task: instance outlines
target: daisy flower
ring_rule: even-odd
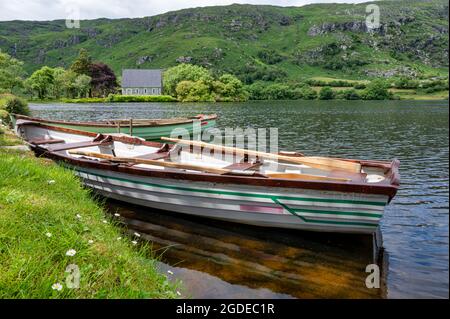
[[[66,253],[66,256],[74,256],[76,253],[77,252],[73,249],[69,249]]]
[[[55,283],[50,287],[54,290],[61,291],[63,288],[63,286],[58,282],[59,283]]]
[[[48,231],[45,235],[49,238],[53,235],[49,232]]]

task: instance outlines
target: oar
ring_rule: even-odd
[[[200,141],[185,140],[173,138],[161,137],[161,140],[188,145],[209,148],[221,151],[230,152],[243,155],[250,155],[270,159],[280,160],[293,163],[302,164],[315,168],[328,171],[339,170],[348,171],[354,173],[361,173],[361,165],[358,163],[351,162],[322,157],[294,157],[276,154],[243,149],[212,144]]]
[[[172,162],[167,162],[155,160],[135,158],[131,157],[116,157],[111,155],[92,152],[76,151],[70,151],[69,154],[81,155],[91,157],[106,159],[111,161],[132,163],[139,164],[145,164],[159,166],[174,168],[201,171],[217,174],[224,174],[232,172],[226,169],[219,168],[207,167],[200,165],[188,164],[184,164]]]
[[[346,182],[351,180],[346,178],[339,178],[307,174],[285,173],[270,173],[265,175],[252,171],[240,171],[218,168],[206,167],[202,165],[186,164],[145,159],[125,157],[117,157],[110,155],[93,152],[79,151],[69,151],[70,154],[80,155],[85,156],[110,160],[110,161],[151,165],[190,170],[201,171],[216,174],[225,174],[238,175],[262,177],[280,178],[289,179],[318,180],[322,180]]]

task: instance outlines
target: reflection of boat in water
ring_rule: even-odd
[[[367,265],[373,263],[372,240],[369,236],[333,234],[326,237],[316,233],[307,233],[278,229],[266,229],[216,221],[199,218],[185,217],[164,212],[150,212],[138,206],[126,206],[122,203],[114,201],[108,204],[113,212],[118,210],[130,232],[139,232],[143,238],[149,241],[156,254],[160,254],[164,262],[179,268],[176,277],[181,276],[184,285],[193,297],[221,298],[235,296],[242,298],[253,297],[285,298],[290,296],[300,298],[381,298],[384,293],[379,289],[369,289],[364,285],[368,273],[364,272]]]

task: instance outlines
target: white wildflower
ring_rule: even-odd
[[[139,242],[136,241],[131,241],[133,245],[135,245]]]
[[[117,240],[121,240],[122,238],[123,237],[118,237]]]
[[[69,249],[66,253],[66,256],[74,256],[76,253],[77,252],[73,249]]]
[[[138,237],[142,237],[141,236],[139,233],[135,232],[134,231],[134,236]]]
[[[57,283],[56,283],[51,286],[53,290],[61,291],[63,288],[63,287],[59,282]]]
[[[45,235],[49,238],[53,235],[49,232],[48,231]]]
[[[55,182],[55,180],[49,180],[47,181],[49,185],[56,183]]]
[[[114,215],[115,217],[119,217],[122,216],[118,213],[115,213]]]
[[[101,221],[105,224],[107,224],[107,220],[105,220]]]
[[[88,241],[89,244],[93,244],[95,242],[92,240],[88,240]]]
[[[76,214],[76,218],[78,219],[82,219],[82,216],[80,214]]]

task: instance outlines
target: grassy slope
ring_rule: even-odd
[[[109,63],[118,73],[123,68],[165,68],[177,64],[176,59],[181,56],[191,56],[195,62],[219,71],[242,72],[246,65],[262,66],[287,72],[288,79],[295,80],[319,76],[352,79],[366,79],[368,70],[390,70],[400,67],[407,67],[426,75],[447,75],[448,64],[443,53],[448,45],[448,34],[436,31],[442,28],[448,32],[448,2],[441,0],[434,0],[430,2],[408,1],[387,1],[377,2],[381,10],[381,23],[387,24],[387,36],[371,36],[366,32],[336,31],[312,37],[306,33],[313,26],[319,26],[323,23],[338,23],[364,21],[366,4],[355,5],[341,4],[312,5],[286,8],[269,6],[234,5],[223,7],[212,7],[187,9],[147,18],[110,20],[106,19],[81,21],[81,30],[66,29],[63,21],[39,22],[0,22],[0,48],[11,53],[17,50],[17,57],[25,61],[27,70],[31,71],[44,64],[68,66],[82,47],[87,48],[94,58]],[[345,68],[341,70],[329,70],[324,67],[325,60],[305,60],[306,56],[331,44],[348,47],[336,54],[332,59],[340,59],[344,56],[355,56],[369,64],[362,66]],[[272,48],[285,59],[273,65],[269,65],[258,59],[258,52]],[[151,60],[137,66],[136,61],[142,56],[150,56]]]
[[[154,260],[146,256],[144,246],[140,249],[135,248],[127,237],[122,234],[119,228],[113,226],[114,221],[106,217],[100,205],[92,200],[88,190],[81,187],[80,182],[71,172],[43,159],[34,158],[32,154],[0,148],[0,298],[176,298],[175,288],[168,282],[167,278],[156,271]],[[69,264],[77,264],[81,272],[79,289],[65,288],[66,268]],[[16,144],[14,137],[0,133],[0,144]],[[63,291],[52,290],[51,285],[57,282],[64,285]],[[68,249],[75,249],[77,253],[74,257],[65,256]],[[47,232],[52,233],[51,237],[46,236]],[[81,215],[81,219],[76,218],[77,214]],[[92,245],[87,242],[93,240]],[[107,219],[107,224],[102,222]]]

